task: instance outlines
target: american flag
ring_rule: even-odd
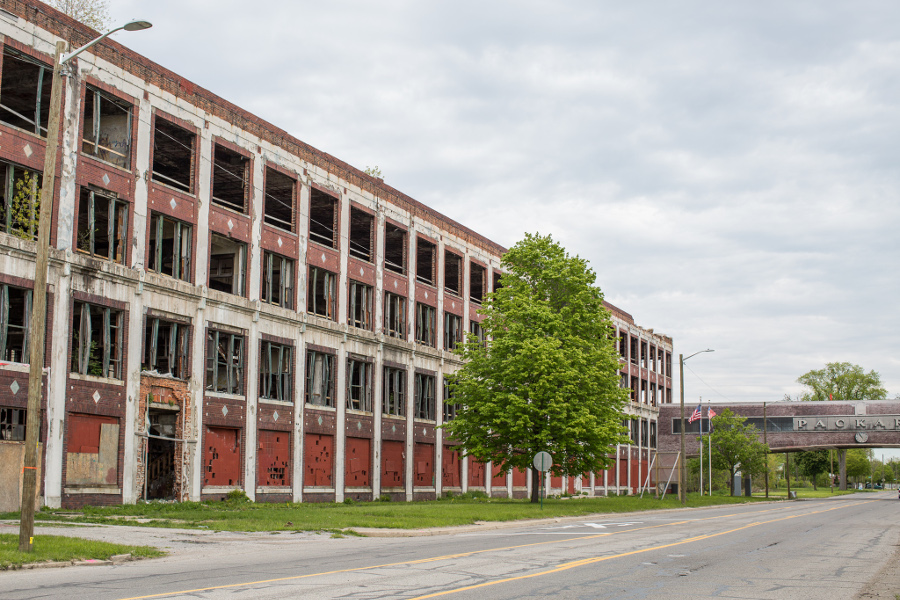
[[[702,417],[701,409],[701,405],[698,405],[696,409],[693,412],[688,420],[689,423],[692,423]]]

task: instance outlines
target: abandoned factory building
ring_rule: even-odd
[[[72,61],[65,79],[52,225],[47,326],[30,321],[35,265],[34,221],[27,209],[41,179],[49,117],[53,54],[58,39],[79,48],[98,34],[36,0],[0,0],[0,191],[0,465],[0,488],[17,489],[21,471],[28,378],[29,328],[44,327],[47,345],[41,439],[40,497],[49,507],[127,503],[147,499],[206,500],[240,488],[257,501],[334,501],[377,498],[385,493],[397,500],[433,498],[449,491],[483,490],[494,496],[526,496],[531,485],[530,472],[507,472],[463,458],[439,426],[455,415],[443,378],[461,365],[452,351],[468,331],[481,337],[479,305],[498,283],[504,248],[363,172],[312,147],[115,42],[100,43]],[[552,492],[623,493],[636,490],[647,477],[656,442],[658,404],[671,401],[672,339],[637,326],[629,314],[609,305],[619,337],[622,385],[631,389],[631,445],[618,448],[609,471],[548,480]]]

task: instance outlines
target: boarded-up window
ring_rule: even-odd
[[[415,469],[415,477],[414,486],[434,486],[434,445],[425,443],[416,443],[414,447]]]
[[[241,487],[240,430],[232,428],[207,427],[204,439],[203,486],[234,487]]]
[[[520,468],[513,469],[513,487],[527,487],[527,475],[526,471]]]
[[[492,487],[506,488],[506,480],[507,478],[506,471],[502,470],[500,466],[495,464],[496,465],[492,465]]]
[[[404,487],[404,462],[405,457],[404,448],[404,442],[398,441],[384,441],[382,445],[382,455],[383,459],[382,466],[382,487]]]
[[[257,486],[290,486],[290,433],[281,431],[258,430],[258,453]]]
[[[348,437],[346,445],[345,476],[345,485],[348,487],[371,487],[371,440],[360,438]]]
[[[68,414],[67,435],[66,486],[116,486],[118,469],[119,426],[117,418],[94,415]]]
[[[304,467],[304,486],[333,487],[333,473],[334,439],[333,435],[306,434],[305,438]]]
[[[470,457],[468,473],[468,485],[476,487],[484,487],[485,483],[485,464],[477,461],[475,459]]]
[[[443,487],[459,488],[461,485],[461,472],[462,463],[459,451],[451,449],[451,447],[445,446],[443,451],[442,460],[442,483]]]

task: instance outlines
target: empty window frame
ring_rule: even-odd
[[[416,342],[428,346],[435,347],[435,328],[436,308],[416,302],[416,321],[415,338]]]
[[[406,371],[398,368],[388,367],[384,367],[383,390],[383,401],[382,410],[384,414],[402,417],[405,416],[405,409]]]
[[[374,217],[370,214],[358,208],[351,207],[350,214],[349,251],[350,255],[361,260],[368,262],[373,262],[374,253]]]
[[[71,358],[71,372],[86,375],[116,379],[122,379],[123,312],[106,307],[82,302],[75,302],[72,323],[73,336]]]
[[[188,365],[189,339],[189,325],[153,317],[147,317],[145,328],[144,355],[142,365],[143,370],[182,379],[186,379],[189,375]]]
[[[329,319],[335,320],[335,308],[336,302],[335,293],[337,276],[333,273],[317,267],[310,267],[309,271],[308,284],[307,312],[325,317]]]
[[[182,222],[157,213],[151,213],[149,230],[148,269],[152,271],[186,281],[190,281],[192,246],[192,226]]]
[[[372,412],[372,365],[366,362],[350,359],[347,362],[347,393],[346,408],[352,410]]]
[[[415,376],[415,418],[427,420],[435,420],[435,377],[417,373]]]
[[[464,334],[463,321],[462,317],[445,311],[444,316],[444,350],[453,350],[464,341]]]
[[[352,326],[364,329],[371,330],[373,325],[373,298],[374,290],[372,286],[366,284],[351,280],[349,284],[349,289],[348,324]]]
[[[492,291],[495,292],[502,287],[501,280],[501,273],[497,272],[493,272],[493,284]]]
[[[389,336],[406,340],[406,298],[385,291],[384,298],[384,333]]]
[[[49,118],[52,78],[53,68],[11,47],[4,47],[2,77],[0,77],[0,121],[36,134],[42,137],[46,137]]]
[[[79,200],[76,242],[76,250],[94,257],[122,264],[125,264],[128,233],[127,223],[128,215],[128,203],[118,199],[112,194],[82,187]]]
[[[23,239],[36,239],[39,220],[39,209],[40,189],[42,178],[40,173],[14,164],[0,162],[0,172],[3,197],[0,206],[0,231],[12,234]]]
[[[648,343],[645,341],[640,341],[640,354],[641,366],[644,368],[648,368]]]
[[[338,199],[316,188],[311,188],[310,195],[310,230],[309,240],[331,248],[337,248]]]
[[[3,284],[0,287],[0,360],[7,362],[26,363],[30,360],[28,342],[31,319],[32,291]]]
[[[260,398],[285,402],[292,402],[292,346],[266,341],[261,342],[259,374],[259,385],[258,392]]]
[[[469,293],[470,300],[478,304],[481,304],[484,298],[485,284],[485,268],[473,262],[470,262]]]
[[[416,278],[419,282],[434,286],[435,284],[435,267],[436,245],[418,236],[416,239]]]
[[[266,167],[264,210],[264,223],[291,232],[295,231],[296,180],[270,167]]]
[[[187,193],[194,193],[194,159],[196,152],[196,134],[157,116],[155,123],[152,174],[152,180],[174,188]]]
[[[209,288],[241,296],[246,296],[246,271],[247,245],[221,235],[210,233]]]
[[[206,391],[239,395],[244,395],[244,336],[210,329],[207,334],[206,365]]]
[[[630,347],[630,363],[637,365],[638,363],[637,355],[638,351],[638,338],[634,336],[629,336],[630,338],[629,349]]]
[[[214,150],[214,155],[212,179],[212,203],[242,213],[248,213],[249,207],[249,187],[250,161],[248,157],[216,143]]]
[[[407,254],[408,250],[406,240],[407,234],[405,230],[390,223],[386,223],[385,228],[385,250],[384,254],[385,268],[399,274],[406,274],[407,262]]]
[[[316,351],[308,350],[306,356],[306,377],[305,402],[310,405],[317,406],[334,407],[334,355]]]
[[[445,250],[444,265],[444,286],[445,290],[457,296],[461,296],[462,282],[462,258],[456,254]]]
[[[286,257],[264,250],[263,255],[261,286],[261,301],[290,309],[294,308],[294,261]]]
[[[470,320],[470,327],[469,331],[482,346],[486,345],[485,344],[485,336],[483,328],[478,321]]]
[[[451,387],[448,379],[444,378],[443,381],[443,422],[446,423],[456,418],[457,413],[460,407],[460,404],[452,401],[453,396]]]
[[[26,409],[6,407],[0,407],[0,440],[5,441],[25,441],[26,423]]]
[[[82,152],[106,162],[125,169],[130,169],[130,156],[132,133],[132,105],[87,85],[85,94],[82,141]]]

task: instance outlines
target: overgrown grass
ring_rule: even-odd
[[[791,490],[797,492],[798,499],[809,498],[825,498],[835,496],[852,494],[862,490],[850,490],[842,491],[835,488],[832,494],[831,488],[825,487],[820,487],[816,490],[809,488],[796,488],[792,487]],[[787,488],[780,488],[778,489],[770,489],[769,494],[770,498],[787,498]],[[763,492],[753,494],[756,496],[764,496]]]
[[[33,553],[18,552],[18,534],[0,534],[0,571],[24,564],[50,561],[55,562],[92,559],[105,560],[115,555],[130,554],[135,557],[157,557],[166,554],[150,546],[131,546],[64,536],[34,535]]]

